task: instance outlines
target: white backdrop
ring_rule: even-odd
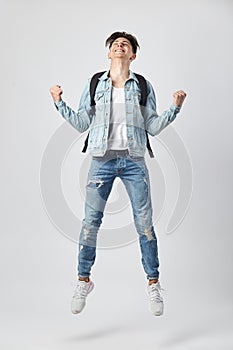
[[[233,2],[229,0],[209,1],[159,1],[145,0],[141,3],[120,0],[115,3],[101,0],[95,2],[71,1],[52,1],[9,0],[1,2],[1,121],[1,253],[0,258],[1,280],[1,346],[5,349],[53,350],[84,348],[120,349],[129,346],[137,350],[147,345],[157,349],[232,349],[232,242],[232,133],[233,121],[231,96],[233,52],[232,48]],[[99,249],[92,276],[96,286],[83,313],[78,316],[71,315],[70,304],[76,275],[76,242],[70,238],[64,212],[65,233],[50,216],[43,200],[40,177],[42,163],[49,144],[59,130],[65,130],[64,148],[69,147],[61,169],[61,186],[67,206],[80,223],[83,213],[83,192],[89,158],[80,151],[80,135],[63,120],[54,108],[49,92],[51,86],[58,83],[64,88],[64,100],[76,110],[86,79],[96,71],[108,69],[107,51],[104,45],[105,39],[115,30],[123,30],[135,34],[142,48],[131,68],[145,76],[155,88],[159,113],[170,106],[174,90],[184,89],[188,95],[181,112],[171,127],[182,141],[192,166],[193,178],[189,172],[180,184],[192,193],[192,199],[182,221],[170,235],[166,230],[179,187],[176,167],[168,159],[166,149],[159,140],[151,140],[158,160],[147,159],[152,184],[161,267],[161,282],[165,290],[165,315],[159,318],[153,317],[147,309],[146,280],[141,266],[139,250],[135,232],[134,241],[114,249]],[[132,221],[124,192],[119,183],[112,194],[111,203],[119,201],[122,193],[127,209],[115,216],[107,215],[103,228],[111,230],[110,223],[120,228]],[[47,188],[53,189],[51,177],[53,166],[47,163]],[[64,146],[61,142],[59,149],[51,163],[57,159]],[[164,203],[163,214],[157,219],[157,210]],[[54,207],[59,206],[54,190]],[[77,141],[71,144],[69,136]],[[81,227],[77,224],[77,236]]]

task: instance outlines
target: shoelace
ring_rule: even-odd
[[[74,292],[74,297],[83,298],[87,297],[89,286],[90,285],[82,282],[78,282],[78,283]]]
[[[152,284],[150,290],[149,295],[151,300],[160,303],[158,302],[163,302],[163,299],[161,293],[162,289],[164,292],[164,290],[160,285]]]

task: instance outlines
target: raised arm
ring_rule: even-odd
[[[153,136],[158,134],[175,119],[177,115],[180,111],[181,107],[186,96],[185,92],[181,90],[178,91],[173,94],[173,102],[169,109],[164,111],[161,115],[157,115],[156,97],[152,86],[147,80],[148,93],[147,97],[147,101],[144,114],[145,120],[145,127],[149,134]]]
[[[66,104],[66,102],[62,100],[61,96],[63,92],[60,85],[56,85],[51,88],[50,92],[54,102],[55,106],[64,119],[67,121],[76,129],[81,133],[86,131],[89,127],[91,123],[92,115],[91,117],[90,97],[89,88],[90,84],[90,80],[88,80],[81,97],[79,105],[78,111],[76,112]]]

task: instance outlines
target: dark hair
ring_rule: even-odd
[[[115,32],[108,37],[105,43],[106,48],[108,45],[110,50],[113,43],[117,38],[122,37],[127,39],[131,43],[134,55],[137,51],[137,47],[140,48],[140,47],[136,38],[136,37],[130,34],[123,31],[121,32]]]

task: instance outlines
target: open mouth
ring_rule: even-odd
[[[124,53],[124,50],[120,49],[116,49],[115,52],[118,53]]]

